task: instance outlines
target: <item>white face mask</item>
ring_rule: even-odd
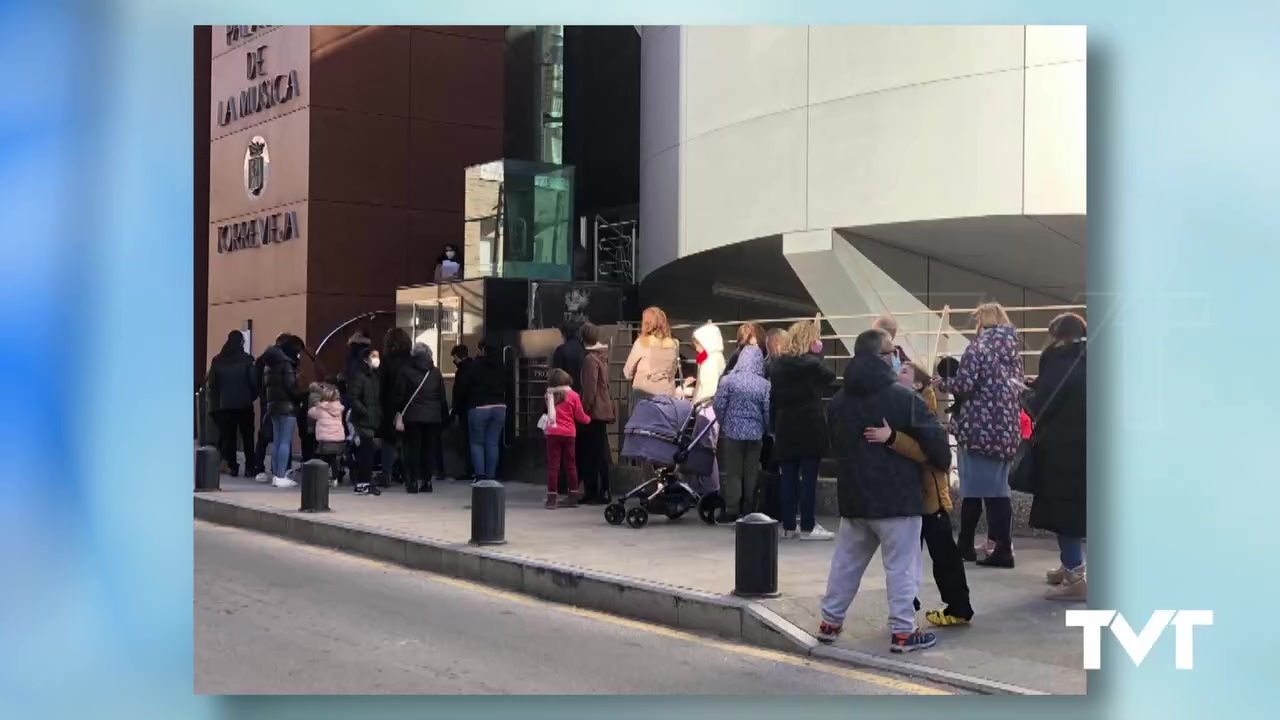
[[[370,359],[370,367],[374,369],[379,368],[380,364],[380,358],[375,357]]]
[[[453,260],[457,254],[453,250],[449,250],[445,252],[445,257],[450,260]]]

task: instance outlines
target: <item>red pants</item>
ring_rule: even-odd
[[[548,492],[553,494],[558,492],[560,468],[563,461],[571,494],[580,494],[581,488],[576,464],[575,437],[547,436],[547,468],[548,478],[547,482]]]

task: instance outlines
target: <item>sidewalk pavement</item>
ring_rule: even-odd
[[[884,573],[878,557],[870,565],[839,642],[832,649],[813,649],[815,655],[886,668],[896,662],[918,675],[944,681],[949,676],[980,692],[984,683],[1052,694],[1083,694],[1087,689],[1079,633],[1064,625],[1064,611],[1077,605],[1044,600],[1044,571],[1058,563],[1054,541],[1021,537],[1016,542],[1018,567],[1012,571],[966,565],[976,618],[969,627],[935,629],[939,645],[929,650],[900,655],[889,653]],[[542,508],[545,488],[513,482],[506,485],[506,545],[483,547],[483,552],[518,562],[549,563],[634,582],[639,590],[668,585],[693,591],[700,597],[728,596],[734,586],[734,536],[732,528],[707,526],[691,514],[675,522],[656,515],[644,529],[608,525],[599,506],[549,511]],[[470,536],[470,487],[464,483],[438,483],[433,494],[407,495],[400,486],[386,489],[380,497],[356,497],[347,485],[330,491],[330,514],[299,514],[299,490],[282,490],[223,475],[220,492],[197,495],[197,514],[216,521],[226,518],[210,512],[208,503],[267,509],[296,521],[353,523],[374,533],[443,545],[464,546]],[[833,542],[779,541],[779,597],[759,602],[788,625],[804,647],[816,648],[810,635],[816,632]],[[926,609],[941,605],[927,566],[919,598]],[[839,524],[837,518],[819,518],[833,532]],[[724,597],[725,602],[742,604],[736,598]],[[577,604],[570,592],[564,601]]]

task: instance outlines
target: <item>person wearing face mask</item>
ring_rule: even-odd
[[[843,386],[826,408],[837,467],[837,488],[840,524],[822,605],[818,640],[830,644],[841,634],[843,622],[859,588],[862,576],[878,549],[883,563],[889,613],[890,651],[901,653],[929,648],[937,641],[933,634],[920,631],[916,625],[914,603],[919,587],[920,540],[925,504],[920,464],[890,447],[897,447],[895,434],[907,435],[919,448],[927,466],[944,473],[951,467],[949,440],[922,398],[900,382],[891,365],[895,350],[887,332],[872,329],[859,334],[854,343],[854,356],[845,370]],[[868,430],[888,427],[884,440],[868,438]]]
[[[893,368],[896,373],[901,371],[903,366],[911,361],[910,360],[900,345],[896,344],[896,337],[899,330],[899,326],[897,320],[891,315],[882,315],[873,322],[872,329],[878,329],[886,332],[894,343],[894,348],[895,354],[893,360]]]
[[[358,357],[358,361],[348,368],[347,381],[348,407],[350,411],[349,422],[356,436],[356,466],[353,481],[355,493],[359,495],[381,495],[380,490],[371,482],[376,451],[375,437],[380,427],[382,414],[379,383],[376,372],[378,366],[377,351],[366,345]]]
[[[924,513],[922,517],[921,540],[927,548],[932,562],[932,574],[945,607],[926,611],[926,617],[930,623],[940,626],[968,625],[973,616],[963,559],[955,542],[950,514],[951,508],[949,473],[931,466],[921,446],[906,433],[896,432],[885,419],[878,426],[865,429],[864,438],[869,443],[881,443],[891,450],[921,464]],[[916,363],[906,363],[897,373],[900,384],[913,390],[926,404],[935,419],[937,415],[937,400],[928,371]],[[921,605],[917,599],[914,605],[918,611]],[[924,568],[920,564],[917,574]]]
[[[816,522],[817,477],[822,457],[828,447],[827,425],[823,407],[824,392],[836,382],[836,375],[825,363],[821,355],[822,347],[817,320],[806,320],[794,324],[790,329],[781,355],[773,359],[769,366],[770,393],[774,430],[771,460],[779,465],[781,512],[785,538],[799,537],[804,540],[831,540],[834,535]],[[797,489],[801,518],[799,534],[796,529]]]
[[[435,272],[435,282],[451,282],[463,279],[463,270],[461,254],[457,246],[452,244],[448,244],[438,260]]]

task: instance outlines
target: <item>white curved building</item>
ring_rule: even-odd
[[[711,27],[645,26],[642,31],[641,210],[640,272],[645,294],[684,319],[793,315],[811,304],[828,315],[935,310],[997,300],[1011,307],[1083,302],[1086,268],[1086,31],[1072,26],[789,26]],[[1015,317],[1019,325],[1043,319]]]

